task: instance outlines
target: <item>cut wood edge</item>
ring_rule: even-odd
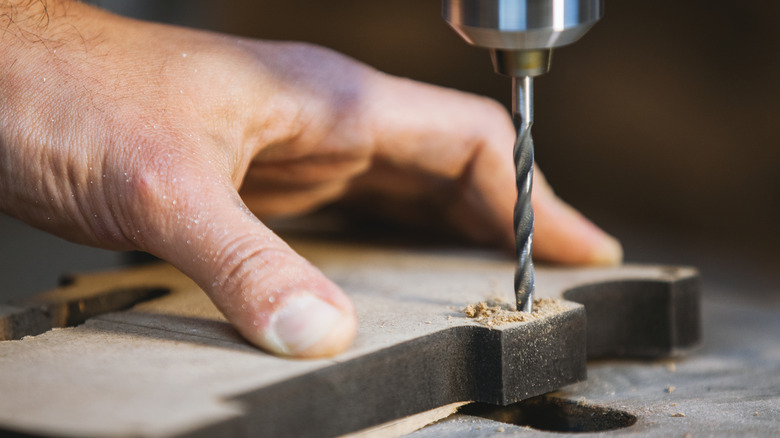
[[[450,416],[456,413],[459,408],[472,402],[456,402],[427,411],[378,425],[359,431],[343,435],[339,438],[394,438],[409,434]]]

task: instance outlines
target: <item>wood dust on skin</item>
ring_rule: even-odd
[[[467,317],[472,319],[479,323],[489,327],[501,326],[514,323],[533,321],[551,316],[562,312],[568,310],[568,307],[564,305],[562,301],[551,298],[534,299],[533,306],[533,312],[529,313],[513,310],[511,306],[500,299],[492,299],[474,304],[468,305],[463,311]]]

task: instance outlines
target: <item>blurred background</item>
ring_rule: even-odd
[[[558,194],[624,242],[626,261],[693,265],[702,269],[706,293],[718,299],[755,301],[780,307],[780,231],[780,151],[778,147],[780,108],[780,2],[738,1],[606,0],[606,16],[578,43],[554,52],[551,72],[536,80],[536,121],[534,132],[537,160]],[[467,46],[440,18],[440,0],[361,1],[245,0],[218,2],[203,0],[104,0],[92,3],[125,15],[257,38],[309,41],[335,49],[389,73],[490,96],[509,106],[509,80],[493,74],[487,51]],[[0,300],[51,289],[61,273],[100,269],[125,263],[127,256],[70,244],[0,215]]]

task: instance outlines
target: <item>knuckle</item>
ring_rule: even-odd
[[[197,191],[194,186],[197,173],[190,159],[186,158],[186,153],[168,143],[156,142],[143,138],[116,150],[116,157],[109,160],[110,173],[114,176],[106,187],[106,199],[125,239],[135,246],[149,251],[167,240],[174,230],[174,226],[179,219],[183,219],[183,210],[192,196],[191,192]]]

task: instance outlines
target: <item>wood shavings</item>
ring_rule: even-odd
[[[489,327],[501,326],[514,323],[532,321],[554,315],[569,309],[559,300],[551,298],[540,298],[534,300],[534,308],[532,313],[521,312],[512,309],[510,305],[499,299],[492,299],[475,304],[468,305],[463,311],[467,317],[473,319],[477,322]]]

